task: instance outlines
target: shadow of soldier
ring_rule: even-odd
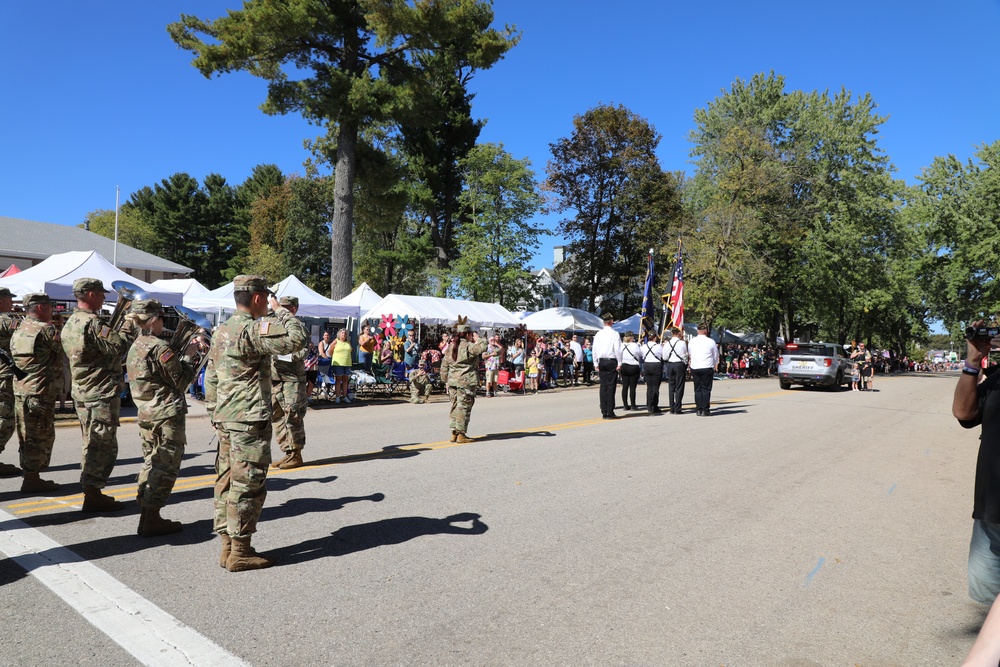
[[[316,460],[309,460],[305,461],[305,466],[318,466],[368,461],[382,459],[391,459],[406,458],[417,456],[424,451],[429,451],[429,448],[402,449],[406,447],[412,447],[419,443],[408,443],[410,444],[393,445],[387,446],[378,451],[332,457]]]
[[[326,512],[339,510],[351,503],[366,501],[380,502],[386,498],[383,493],[375,493],[369,496],[347,497],[336,499],[302,498],[291,499],[279,505],[270,507],[266,506],[263,511],[262,518],[269,521],[314,513]]]
[[[185,523],[182,531],[173,534],[151,538],[138,537],[134,531],[125,534],[101,537],[90,540],[64,545],[38,552],[37,565],[41,567],[54,562],[80,562],[91,561],[162,547],[167,544],[174,546],[193,545],[211,541],[217,537],[212,531],[213,520],[203,519],[189,523]]]
[[[550,431],[542,430],[537,431],[527,431],[509,432],[491,433],[474,437],[473,439],[478,442],[485,441],[496,441],[518,439],[529,437],[555,437],[556,434]]]
[[[291,565],[321,558],[342,556],[383,546],[398,544],[420,537],[439,534],[480,535],[488,531],[488,526],[480,520],[480,515],[473,513],[460,513],[440,519],[424,517],[400,517],[344,527],[328,536],[271,551],[267,554],[276,558],[279,565]],[[472,523],[468,527],[455,524]]]

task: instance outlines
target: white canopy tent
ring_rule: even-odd
[[[233,299],[234,283],[231,282],[218,288],[209,291],[199,296],[196,296],[185,299],[184,305],[189,308],[198,312],[209,313],[220,313],[224,311],[231,311],[235,310],[235,303]]]
[[[339,303],[354,306],[356,310],[355,316],[368,312],[372,308],[376,306],[382,299],[365,281],[350,294],[339,300]]]
[[[468,317],[470,326],[485,328],[515,328],[522,323],[517,317],[499,304],[430,297],[401,295],[390,294],[382,298],[380,302],[360,316],[362,320],[379,320],[384,315],[405,315],[423,325],[440,325],[451,326],[455,324],[459,316]]]
[[[600,331],[603,327],[603,322],[598,316],[580,309],[564,307],[555,307],[538,312],[525,318],[522,322],[528,330],[537,331]]]
[[[359,309],[355,306],[327,298],[316,292],[304,284],[295,275],[290,275],[272,288],[278,297],[289,296],[295,296],[300,300],[297,315],[304,317],[335,318],[345,319],[357,317]]]
[[[193,278],[185,278],[181,279],[159,279],[150,284],[155,288],[166,291],[177,292],[182,293],[185,299],[197,297],[208,293],[209,289]]]
[[[623,334],[629,331],[638,334],[641,326],[641,314],[636,314],[624,320],[614,322],[612,326],[613,330]]]
[[[99,279],[109,291],[105,293],[107,301],[113,303],[117,300],[118,294],[111,288],[114,281],[126,281],[135,285],[165,305],[171,306],[182,305],[183,296],[180,292],[155,287],[124,272],[113,265],[96,251],[72,251],[51,256],[36,265],[11,276],[0,279],[0,287],[6,287],[19,297],[29,293],[46,293],[51,298],[58,301],[76,301],[72,288],[73,283],[76,279],[86,277]]]

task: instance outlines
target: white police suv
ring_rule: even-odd
[[[817,343],[787,343],[779,354],[777,375],[781,389],[790,389],[793,384],[800,384],[806,386],[821,386],[834,391],[842,385],[851,381],[852,362],[840,346],[830,343],[815,342]]]

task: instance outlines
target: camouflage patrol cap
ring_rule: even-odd
[[[162,306],[159,301],[152,299],[135,300],[131,306],[130,310],[131,314],[158,316],[162,315]]]
[[[614,316],[609,312],[604,312],[601,317],[602,321],[606,322],[610,321],[614,321]]]
[[[13,297],[14,295],[9,288],[4,287],[0,287],[0,298],[7,297]]]
[[[22,296],[22,303],[25,308],[28,308],[35,305],[47,305],[51,304],[51,299],[46,293],[30,293]]]
[[[234,292],[266,292],[269,288],[268,283],[265,277],[258,275],[238,275],[234,280]]]
[[[298,307],[299,303],[299,299],[297,297],[288,295],[290,296],[282,296],[279,300],[280,305],[287,308],[292,307]]]
[[[73,293],[84,293],[92,291],[97,292],[105,292],[109,291],[103,284],[101,279],[84,277],[76,279],[73,283]]]

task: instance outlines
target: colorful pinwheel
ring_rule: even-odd
[[[396,334],[398,338],[405,339],[408,332],[413,330],[413,326],[409,321],[409,315],[397,315],[395,322]]]
[[[392,314],[383,314],[381,317],[381,329],[383,334],[387,337],[395,337],[396,335],[395,322]]]

